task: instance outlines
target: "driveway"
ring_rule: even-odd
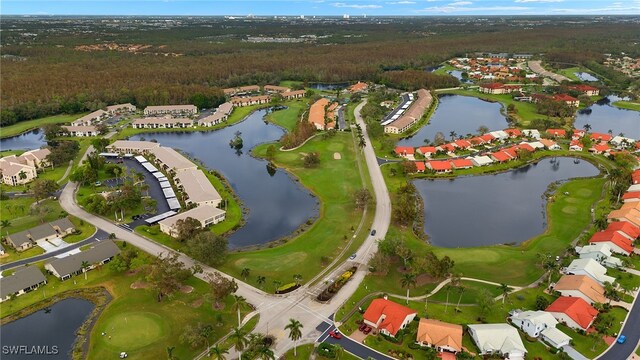
[[[335,326],[332,325],[326,329],[318,339],[317,342],[325,342],[339,345],[345,349],[348,352],[362,359],[372,358],[378,360],[393,360],[394,358],[387,356],[372,349],[348,337],[343,334],[342,339],[336,339],[329,336],[329,332],[335,329]]]
[[[613,343],[606,352],[597,358],[600,360],[623,360],[629,358],[634,352],[640,340],[640,303],[638,300],[638,296],[636,296],[632,308],[625,321],[624,325],[620,334],[626,335],[626,340],[624,344]]]
[[[571,81],[570,79],[562,75],[551,72],[543,68],[541,64],[541,61],[537,60],[535,61],[529,61],[528,64],[529,68],[534,72],[538,74],[552,79],[560,83],[563,81]]]

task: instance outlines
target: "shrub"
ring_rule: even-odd
[[[276,289],[276,294],[283,294],[288,293],[295,290],[300,287],[300,285],[294,282],[292,283],[290,283],[283,285]]]
[[[317,353],[321,356],[323,357],[332,359],[336,357],[335,349],[333,345],[325,342],[323,342],[318,346]]]

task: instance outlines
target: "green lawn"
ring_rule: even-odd
[[[181,343],[179,339],[186,325],[200,323],[213,325],[213,334],[208,338],[211,344],[228,332],[236,323],[236,314],[231,308],[231,298],[226,298],[223,309],[215,310],[208,298],[209,287],[207,283],[192,277],[184,284],[194,288],[190,293],[178,292],[158,304],[154,292],[148,289],[131,289],[132,283],[143,280],[144,276],[138,267],[133,273],[115,273],[107,264],[100,269],[88,272],[86,281],[82,275],[63,282],[50,275],[47,276],[48,284],[37,290],[3,304],[0,310],[1,317],[6,316],[41,300],[74,288],[104,286],[114,298],[99,317],[93,329],[89,346],[89,359],[102,359],[117,358],[120,352],[126,351],[132,359],[153,359],[166,358],[166,347],[175,346],[174,355],[185,359],[194,357],[202,348],[193,349],[189,346]],[[149,256],[141,252],[140,266],[149,260]],[[43,263],[31,266],[43,267]],[[243,316],[249,309],[244,309]]]
[[[613,105],[619,108],[637,111],[640,111],[640,103],[636,102],[624,101],[617,101],[613,103]]]
[[[260,250],[230,254],[227,261],[220,269],[239,278],[242,268],[249,268],[252,274],[247,280],[250,284],[257,285],[256,279],[258,275],[266,277],[267,290],[273,289],[272,281],[276,279],[284,283],[291,281],[294,274],[301,274],[306,282],[323,268],[322,257],[329,261],[337,256],[353,234],[352,227],[356,228],[362,216],[362,211],[356,210],[352,198],[353,192],[363,186],[357,169],[352,133],[337,133],[333,138],[325,139],[321,136],[313,139],[298,150],[287,152],[278,151],[273,161],[280,167],[285,168],[299,178],[301,183],[317,196],[321,203],[320,218],[301,234],[283,245],[270,247]],[[319,152],[321,160],[319,167],[310,169],[303,167],[302,153]],[[268,143],[254,148],[254,154],[261,156],[265,154]],[[342,160],[333,160],[334,152],[340,152]],[[362,241],[363,237],[356,238],[356,242]]]
[[[489,291],[494,296],[498,296],[503,293],[494,285],[471,281],[462,280],[461,285],[464,290],[461,294],[455,287],[448,291],[446,286],[428,299],[431,300],[445,303],[447,300],[447,292],[449,292],[449,297],[448,301],[451,305],[453,303],[457,304],[459,300],[461,304],[475,304],[480,294],[483,289]]]
[[[573,67],[569,68],[555,70],[551,70],[554,72],[561,75],[565,76],[573,81],[578,82],[582,82],[578,76],[574,73],[581,72],[583,72],[588,73],[594,76],[595,76],[592,72],[587,69],[583,67]]]
[[[11,137],[48,124],[59,123],[67,123],[72,121],[81,117],[86,114],[82,114],[70,115],[64,114],[18,122],[18,123],[9,126],[1,127],[1,133],[0,138],[4,138]]]
[[[289,108],[284,110],[275,111],[271,113],[267,116],[268,121],[272,122],[284,128],[288,131],[292,131],[299,120],[301,115],[307,108],[307,98],[302,98],[302,99],[284,102],[281,104]]]

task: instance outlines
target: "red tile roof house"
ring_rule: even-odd
[[[493,135],[489,134],[485,134],[481,136],[480,135],[480,140],[481,139],[486,143],[490,143],[494,141],[495,139]]]
[[[583,150],[583,146],[581,142],[579,142],[581,141],[576,139],[571,141],[569,148],[570,151],[581,151]]]
[[[399,156],[407,158],[408,159],[410,155],[412,159],[415,151],[413,147],[407,147],[399,146],[395,148],[395,153]]]
[[[417,313],[411,309],[386,299],[374,299],[363,315],[363,319],[366,324],[376,329],[382,333],[389,336],[395,337],[399,330],[403,329],[413,320]]]
[[[632,180],[633,184],[639,184],[640,182],[640,170],[635,170],[632,174]]]
[[[461,139],[454,141],[455,146],[461,149],[466,149],[472,146],[471,142],[467,140]]]
[[[589,152],[591,152],[595,154],[605,154],[609,152],[611,150],[608,144],[604,143],[590,147]]]
[[[637,192],[628,192],[623,195],[622,198],[625,203],[628,202],[636,202],[640,201],[640,192],[636,191]]]
[[[620,222],[610,222],[606,230],[615,231],[624,236],[628,239],[633,241],[639,237],[640,237],[640,228],[628,222],[618,221]]]
[[[513,159],[509,154],[503,151],[499,151],[497,152],[491,153],[490,156],[493,160],[501,163],[509,161]]]
[[[424,173],[426,168],[425,163],[421,161],[417,161],[415,162],[416,168],[418,173]]]
[[[528,143],[524,142],[516,146],[518,147],[516,148],[520,149],[525,150],[529,152],[535,152],[535,148],[534,148]]]
[[[455,144],[453,143],[447,143],[449,144],[444,144],[437,147],[438,150],[443,151],[447,153],[454,153],[457,148]]]
[[[503,130],[512,138],[514,138],[522,136],[522,132],[519,129],[513,128]]]
[[[450,172],[452,171],[450,162],[445,160],[434,160],[426,162],[426,167],[436,172],[437,173],[445,173]]]
[[[595,141],[599,141],[608,142],[612,140],[612,135],[604,133],[591,133],[590,136],[591,140]]]
[[[633,242],[616,231],[607,230],[607,231],[596,232],[589,241],[590,244],[599,243],[607,243],[613,253],[622,254],[628,256],[632,253],[634,249]]]
[[[436,147],[430,146],[425,146],[417,148],[417,153],[419,153],[426,157],[429,157],[437,151]]]
[[[486,84],[481,84],[479,87],[479,91],[483,93],[494,94],[505,94],[521,90],[521,87],[517,85],[507,85],[500,83],[490,83]]]
[[[582,85],[577,85],[570,87],[570,88],[583,93],[587,95],[588,96],[595,96],[599,95],[599,89],[595,87],[581,84]]]
[[[580,101],[577,99],[569,95],[565,94],[557,94],[553,96],[552,97],[553,100],[558,101],[565,102],[567,105],[575,107],[579,107]]]
[[[573,131],[572,140],[577,140],[583,137],[587,133],[583,130],[574,129]]]
[[[471,160],[467,159],[454,159],[450,161],[451,165],[454,169],[464,169],[471,168],[473,167],[473,163]]]
[[[549,306],[545,311],[550,313],[561,323],[565,324],[569,327],[586,331],[593,323],[599,312],[583,299],[578,297],[560,297]]]
[[[554,137],[566,137],[566,130],[562,129],[547,129],[546,132],[550,135]]]

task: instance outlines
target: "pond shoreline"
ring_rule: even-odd
[[[0,325],[5,325],[21,319],[47,308],[61,301],[72,298],[80,299],[89,301],[94,304],[94,308],[82,324],[76,331],[76,338],[71,348],[71,355],[72,359],[85,359],[88,357],[89,345],[89,339],[93,328],[99,317],[108,304],[113,300],[113,297],[105,287],[96,287],[82,288],[63,292],[47,298],[39,302],[19,310],[0,319]]]

